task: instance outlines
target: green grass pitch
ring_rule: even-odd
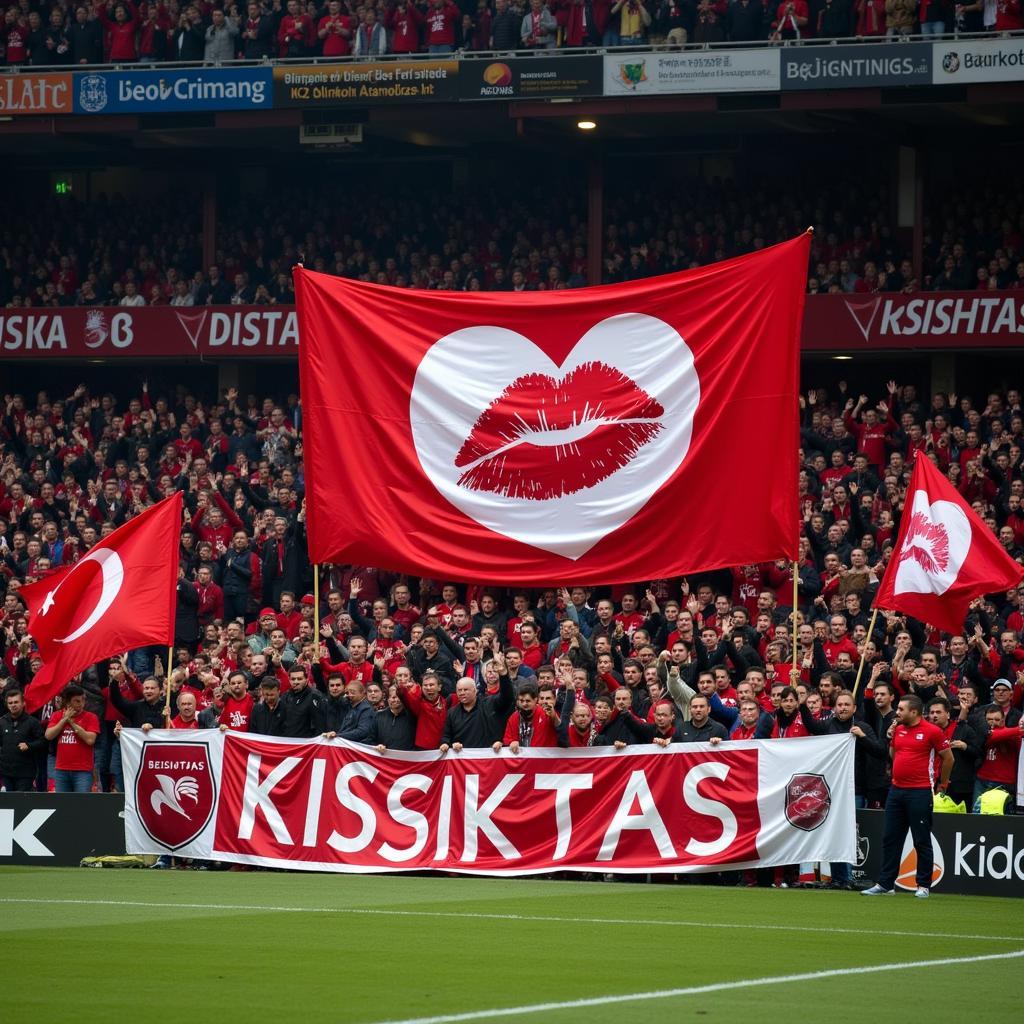
[[[963,959],[1024,952],[1024,904],[1018,901],[949,896],[866,898],[855,893],[501,879],[6,868],[0,871],[0,931],[4,1004],[11,1021],[169,1022],[375,1024],[386,1021],[523,1021],[527,1024],[584,1024],[692,1021],[733,1023],[938,1022],[970,1017],[988,1024],[1020,1021],[1024,956],[739,986],[738,981],[954,958]],[[711,991],[664,994],[711,986]]]

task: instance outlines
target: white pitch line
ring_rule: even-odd
[[[0,897],[1,904],[75,905],[221,911],[249,911],[407,917],[417,918],[549,923],[607,925],[638,925],[644,927],[668,927],[771,931],[948,939],[950,932],[863,929],[775,924],[758,924],[747,921],[734,923],[676,920],[617,919],[467,912],[456,912],[370,908],[309,907],[116,900],[29,898]],[[1024,936],[1007,936],[957,933],[957,939],[1016,942],[1024,940]]]
[[[888,964],[748,979],[697,986],[573,1000],[532,1004],[519,1006],[423,1017],[378,1021],[373,1024],[456,1024],[464,1022],[635,1002],[658,1000],[690,995],[696,995],[769,985],[818,980],[844,976],[868,974],[925,967],[933,967],[1012,959],[1024,957],[1024,950],[1003,953]]]

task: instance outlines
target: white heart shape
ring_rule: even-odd
[[[928,495],[919,489],[914,496],[911,512],[911,522],[901,550],[894,586],[894,593],[920,593],[942,595],[953,585],[967,556],[972,540],[971,525],[964,511],[955,503],[943,499],[929,504]]]
[[[627,313],[606,318],[584,333],[560,367],[524,335],[498,326],[467,327],[442,338],[429,349],[418,367],[410,398],[410,422],[417,456],[427,477],[450,503],[481,525],[522,543],[575,560],[632,518],[681,465],[691,442],[693,419],[700,401],[700,387],[692,352],[674,327],[647,314]],[[535,444],[549,446],[566,474],[571,473],[575,436],[593,422],[616,429],[616,423],[659,423],[654,435],[642,441],[624,464],[590,486],[551,497],[520,497],[466,486],[466,465],[456,462],[482,414],[514,383],[531,374],[544,375],[559,383],[586,364],[600,364],[620,374],[661,405],[664,413],[656,420],[588,420],[563,430],[531,434]]]

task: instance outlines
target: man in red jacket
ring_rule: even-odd
[[[351,43],[355,28],[355,19],[347,14],[342,14],[340,0],[330,0],[327,14],[320,19],[317,36],[322,42],[322,52],[325,57],[347,56],[351,51]]]
[[[278,32],[279,58],[308,56],[313,34],[311,18],[302,12],[298,0],[288,0],[286,15],[282,18]]]
[[[415,742],[416,750],[436,750],[440,745],[449,704],[442,696],[439,677],[429,669],[422,674],[420,687],[413,682],[410,670],[406,666],[395,671],[395,679],[401,701],[417,719]]]
[[[404,0],[399,0],[394,6],[389,6],[385,16],[385,26],[391,34],[391,47],[394,54],[418,53],[420,46],[420,27],[424,21],[423,16],[414,4]],[[441,622],[447,629],[448,623]]]
[[[493,748],[496,753],[500,751],[503,745],[508,746],[512,754],[518,754],[520,749],[558,746],[555,727],[552,717],[539,703],[539,688],[537,683],[532,680],[526,680],[519,684],[516,701],[517,709],[508,719],[502,740],[494,743]]]
[[[449,54],[454,51],[455,41],[455,25],[461,16],[459,8],[449,0],[431,0],[426,17],[426,40],[428,52],[432,54]]]
[[[863,422],[859,422],[857,418],[868,401],[867,395],[861,395],[856,403],[849,399],[844,410],[843,421],[850,433],[857,439],[858,451],[864,454],[877,472],[886,465],[886,438],[898,427],[885,402],[878,403],[877,409],[867,409],[863,414]],[[880,421],[879,412],[886,418]]]

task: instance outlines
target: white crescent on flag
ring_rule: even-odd
[[[54,590],[48,593],[41,610],[43,616],[54,606],[56,596],[63,584],[87,562],[91,561],[101,566],[102,588],[99,599],[86,619],[70,634],[62,638],[56,638],[56,643],[72,643],[93,628],[110,607],[120,591],[124,578],[124,566],[118,554],[109,548],[91,550],[75,566],[61,581]]]

